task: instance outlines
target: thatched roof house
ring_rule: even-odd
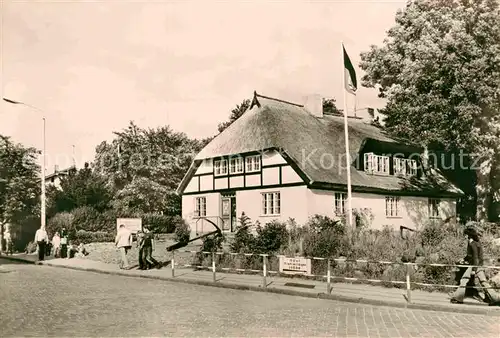
[[[209,191],[221,193],[238,191],[250,187],[231,185],[228,172],[228,183],[221,188],[215,182],[218,178],[213,176],[214,183],[210,190],[203,190],[198,181],[198,189],[186,190],[191,181],[201,172],[200,167],[207,168],[202,164],[234,157],[260,154],[263,162],[266,154],[279,154],[285,164],[293,169],[301,180],[295,184],[302,184],[308,189],[330,190],[340,192],[346,192],[347,178],[344,131],[344,117],[324,114],[317,101],[307,106],[264,96],[255,93],[250,108],[237,120],[210,142],[196,157],[180,185],[177,192],[186,195],[194,195]],[[351,159],[351,183],[353,192],[385,195],[433,197],[454,199],[463,193],[435,170],[422,167],[420,157],[424,149],[410,142],[397,139],[386,134],[379,128],[362,119],[356,118],[348,118],[349,152]],[[396,175],[396,167],[401,161],[397,157],[419,165],[415,168],[412,175]],[[288,183],[282,183],[282,168],[279,170],[279,183],[271,184],[272,188],[286,187]],[[369,170],[365,167],[383,165],[383,171]],[[253,189],[262,189],[268,187],[261,177],[261,185],[251,187]],[[204,168],[201,177],[214,172]],[[270,169],[278,164],[268,164]]]

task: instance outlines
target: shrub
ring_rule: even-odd
[[[84,206],[77,208],[72,211],[74,228],[78,231],[79,230],[94,231],[102,231],[104,227],[105,221],[103,215],[93,208],[88,206]]]
[[[56,213],[52,218],[51,217],[48,221],[46,227],[49,236],[53,235],[58,231],[60,232],[62,228],[64,228],[68,229],[72,228],[73,222],[73,216],[71,213],[67,212]]]
[[[185,220],[181,218],[177,224],[176,223],[175,234],[175,240],[179,242],[187,242],[190,238],[190,228],[186,221]]]
[[[311,257],[335,257],[344,254],[343,249],[345,246],[345,226],[340,222],[325,216],[315,215],[309,219],[306,225],[307,232],[304,235],[304,255]]]
[[[143,217],[143,224],[147,224],[152,232],[157,233],[174,233],[177,225],[183,222],[181,216],[170,216],[158,214],[145,214]]]
[[[37,243],[33,242],[35,241],[31,241],[26,245],[25,252],[29,254],[34,253],[37,249]]]
[[[255,253],[277,253],[281,249],[283,249],[287,247],[289,240],[289,234],[286,228],[286,224],[277,221],[273,221],[268,223],[263,227],[259,226],[257,228],[257,236],[255,242],[254,249]]]
[[[239,220],[240,226],[236,230],[236,234],[235,232],[234,238],[230,246],[232,252],[241,253],[248,253],[252,251],[255,246],[255,239],[254,235],[250,232],[251,221],[249,217],[243,212]]]
[[[107,232],[97,231],[98,232],[93,232],[82,230],[78,230],[72,239],[72,240],[77,243],[74,244],[84,243],[84,244],[100,242],[113,242],[114,240],[114,235]]]

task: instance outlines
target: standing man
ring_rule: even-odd
[[[60,236],[60,242],[61,248],[60,255],[61,253],[61,258],[67,258],[68,239],[68,234],[66,228],[63,227]]]
[[[45,227],[41,227],[36,231],[35,236],[35,241],[38,245],[38,257],[39,261],[43,261],[44,260],[45,252],[46,248],[45,247],[49,240]]]
[[[119,250],[121,255],[121,261],[119,265],[121,269],[130,269],[129,263],[127,258],[127,254],[132,245],[132,234],[122,223],[118,229],[116,238],[115,239],[115,244]]]

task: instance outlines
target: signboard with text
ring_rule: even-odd
[[[117,218],[117,229],[118,231],[120,225],[122,224],[134,234],[138,232],[140,230],[142,230],[142,219],[140,218]]]
[[[311,260],[304,258],[294,258],[280,257],[279,262],[279,267],[280,273],[289,274],[302,274],[311,275]]]

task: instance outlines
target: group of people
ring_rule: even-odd
[[[56,231],[50,242],[46,227],[40,227],[35,234],[35,243],[37,244],[38,252],[38,260],[42,261],[46,258],[44,257],[53,254],[55,258],[65,258],[82,257],[88,255],[88,253],[83,243],[81,243],[77,246],[72,242],[68,240],[68,232],[66,228],[62,228],[61,232]]]
[[[161,264],[152,257],[152,254],[155,249],[155,242],[153,233],[145,226],[142,231],[138,231],[137,236],[137,241],[139,268],[141,270],[147,270],[155,267],[157,268],[161,268]],[[133,238],[132,232],[122,224],[119,227],[115,240],[115,244],[120,252],[121,260],[118,266],[122,269],[130,269],[130,267],[127,255],[129,250],[132,248]]]
[[[465,258],[459,263],[462,264],[472,265],[469,267],[462,268],[458,274],[461,275],[459,287],[453,292],[449,294],[451,303],[455,303],[462,304],[465,297],[471,297],[482,302],[486,302],[490,305],[500,305],[500,294],[492,288],[485,274],[483,266],[483,249],[480,240],[480,235],[476,228],[470,226],[465,229],[464,233],[468,239],[467,254]]]

